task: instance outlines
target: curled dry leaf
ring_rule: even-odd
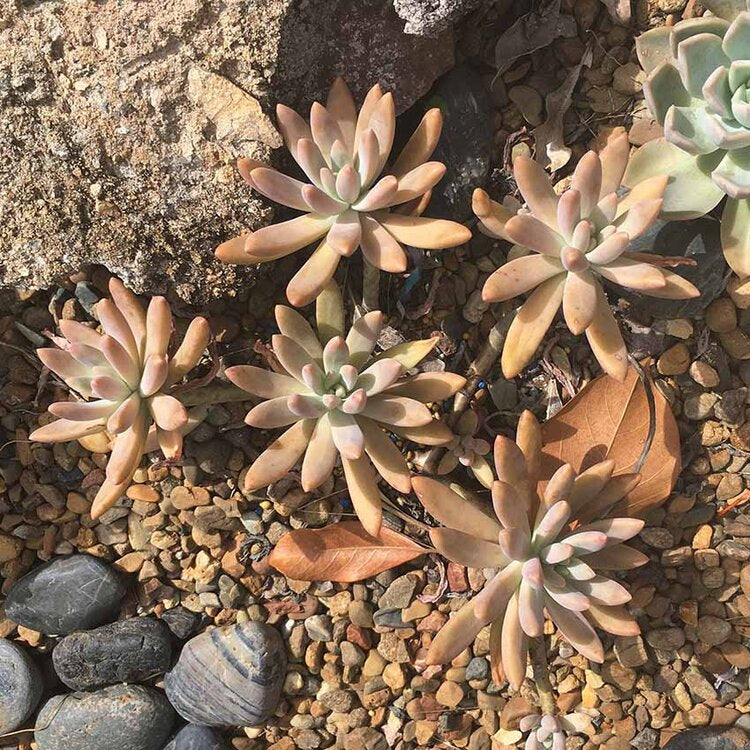
[[[543,0],[535,9],[519,18],[509,29],[503,33],[497,41],[495,49],[495,64],[498,76],[508,69],[516,59],[551,44],[560,34],[560,25],[559,21],[561,0]]]
[[[269,558],[270,564],[282,573],[297,580],[314,581],[332,581],[350,583],[366,579],[411,560],[429,551],[407,537],[383,526],[376,537],[370,536],[358,521],[339,522],[320,529],[300,529],[289,532],[280,539]]]
[[[542,477],[546,480],[564,463],[569,463],[578,473],[605,459],[615,460],[615,474],[634,472],[649,432],[649,411],[646,392],[635,370],[631,367],[623,384],[604,374],[592,381],[551,419],[542,425],[543,451]],[[655,404],[656,425],[653,442],[640,471],[642,480],[612,512],[625,515],[639,515],[665,501],[673,488],[681,468],[679,432],[668,402],[656,388],[652,388]]]
[[[536,149],[537,157],[542,166],[549,167],[552,172],[560,169],[568,163],[572,154],[572,149],[565,144],[564,139],[563,119],[570,107],[572,100],[572,95],[584,67],[590,68],[593,56],[593,46],[589,45],[581,58],[581,62],[570,70],[562,85],[548,94],[545,100],[547,119],[533,131]]]

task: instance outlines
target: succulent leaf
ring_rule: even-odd
[[[750,8],[746,0],[704,0],[702,4],[713,13],[723,19],[728,21],[732,21],[741,13]]]
[[[742,277],[750,275],[750,199],[728,199],[723,211],[721,221],[721,240],[725,256],[731,268]]]
[[[664,192],[661,216],[667,219],[688,219],[703,216],[714,208],[724,196],[724,191],[711,180],[711,174],[725,154],[720,151],[706,155],[694,156],[663,139],[656,139],[645,144],[631,157],[623,179],[623,185],[634,189],[639,183],[654,177],[668,175],[669,181]]]
[[[492,469],[485,457],[490,451],[490,444],[485,440],[475,437],[480,422],[475,411],[469,410],[462,414],[455,426],[455,434],[452,439],[436,470],[437,475],[445,475],[452,471],[460,464],[469,468],[480,483],[487,488],[491,488],[494,480]],[[436,380],[434,384],[439,389],[434,391],[430,382],[430,392],[425,392],[430,400],[443,400],[432,397],[440,395],[441,389],[440,381]],[[399,393],[404,394],[403,388],[396,388]],[[425,373],[431,378],[431,374]]]
[[[661,65],[672,59],[671,46],[671,31],[669,27],[662,26],[647,31],[639,35],[636,39],[636,50],[639,62],[646,73],[649,74]]]
[[[714,182],[722,188],[731,199],[742,199],[750,197],[750,146],[745,148],[727,152],[712,174]]]

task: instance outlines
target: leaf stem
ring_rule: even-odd
[[[364,256],[362,256],[363,266],[363,287],[362,306],[366,312],[380,309],[379,301],[380,283],[380,269],[372,265]]]
[[[650,378],[641,364],[629,353],[628,358],[630,363],[636,371],[643,386],[647,402],[649,414],[649,423],[647,436],[640,455],[633,469],[636,473],[640,471],[646,459],[651,447],[655,436],[656,428],[656,409],[653,391],[653,385]]]
[[[487,339],[479,353],[469,366],[466,373],[467,382],[463,389],[456,394],[453,407],[452,424],[469,406],[472,398],[477,389],[479,383],[499,358],[502,350],[513,315],[507,312],[495,324],[488,334]]]
[[[489,332],[486,340],[478,355],[470,364],[466,372],[466,385],[455,395],[452,412],[446,419],[448,426],[452,428],[464,412],[469,408],[472,399],[482,379],[497,361],[501,353],[513,315],[513,311],[508,311],[500,318]],[[438,446],[430,450],[424,462],[424,471],[429,474],[435,474],[440,458],[446,448]]]
[[[549,668],[546,653],[546,640],[544,636],[537,638],[532,638],[530,645],[530,654],[534,681],[536,686],[540,701],[541,714],[549,714],[554,716],[556,713],[556,702],[553,689],[549,679]]]
[[[184,406],[191,406],[206,405],[224,403],[232,401],[251,401],[255,400],[253,396],[239,387],[227,382],[215,381],[215,382],[197,389],[175,394],[176,397],[182,402]]]

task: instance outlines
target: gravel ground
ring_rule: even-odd
[[[95,267],[48,292],[27,295],[5,292],[0,301],[0,490],[0,573],[3,593],[37,561],[78,551],[108,560],[138,581],[122,606],[124,615],[186,610],[202,618],[199,627],[262,619],[277,626],[287,645],[289,664],[282,701],[268,726],[236,733],[231,742],[236,749],[313,750],[337,744],[345,750],[436,747],[488,750],[498,728],[513,728],[536,700],[530,680],[516,697],[490,679],[487,630],[448,667],[419,670],[413,666],[447,618],[481,587],[485,574],[428,557],[358,584],[307,583],[279,576],[265,561],[269,549],[288,529],[322,525],[351,515],[338,473],[316,493],[304,494],[293,474],[258,498],[240,490],[242,471],[262,448],[267,437],[242,425],[247,404],[213,406],[206,421],[186,439],[185,457],[172,465],[152,458],[137,472],[127,500],[94,522],[87,511],[105,472],[106,456],[73,443],[50,447],[26,442],[46,404],[66,395],[63,387],[43,377],[33,353],[59,318],[82,318],[105,287],[107,272]],[[649,555],[652,563],[628,576],[643,637],[608,639],[604,665],[591,665],[558,637],[549,638],[552,675],[562,712],[581,706],[597,716],[591,736],[570,738],[567,749],[653,750],[682,728],[733,723],[750,709],[750,509],[746,475],[750,450],[750,421],[746,421],[750,372],[750,295],[715,260],[720,248],[705,242],[712,261],[699,282],[723,290],[708,306],[669,310],[639,298],[618,305],[632,351],[652,357],[657,386],[669,398],[680,425],[685,467],[675,491],[663,507],[652,511],[636,545]],[[613,126],[634,124],[634,142],[648,129],[639,99],[641,77],[632,52],[632,33],[612,24],[596,0],[565,1],[572,27],[548,46],[511,65],[491,91],[495,143],[489,187],[499,197],[510,188],[507,166],[512,154],[529,148],[531,131],[543,121],[544,99],[591,45],[593,64],[583,72],[564,122],[574,159]],[[491,328],[513,305],[486,306],[479,295],[486,276],[503,260],[505,248],[479,236],[466,247],[425,258],[414,286],[393,277],[383,281],[382,298],[394,335],[415,338],[439,332],[441,338],[434,366],[463,372]],[[586,344],[555,327],[547,337],[543,359],[512,383],[501,380],[496,366],[476,394],[486,438],[510,429],[524,407],[545,418],[597,373]],[[228,365],[260,359],[253,345],[271,336],[273,303],[283,301],[283,285],[264,284],[228,305],[216,303],[209,310],[219,349]],[[492,41],[498,37],[499,16],[490,14],[468,19],[460,35],[462,56],[491,83]],[[668,12],[696,12],[694,3],[662,0],[637,9],[640,26],[662,22]],[[55,641],[0,617],[0,634],[48,653]],[[357,272],[349,272],[348,302],[358,300]],[[194,311],[175,300],[172,308],[184,324]],[[395,499],[407,512],[420,513],[413,499]],[[389,517],[394,527],[416,535],[419,529]],[[281,261],[273,279],[288,276],[289,261]]]

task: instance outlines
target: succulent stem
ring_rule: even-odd
[[[454,408],[451,420],[457,419],[469,406],[472,398],[481,380],[497,361],[502,350],[513,315],[508,311],[500,318],[489,332],[486,340],[480,352],[470,365],[467,371],[467,385],[454,397]]]
[[[365,313],[371,311],[380,309],[379,302],[380,280],[380,269],[372,265],[367,259],[363,257],[363,291],[362,304]]]
[[[453,411],[447,418],[448,425],[453,428],[460,417],[468,408],[481,380],[497,361],[502,350],[509,327],[513,317],[512,311],[506,311],[488,333],[485,343],[477,356],[471,363],[466,372],[467,384],[454,396]],[[429,474],[435,474],[440,458],[445,451],[445,447],[434,447],[428,454],[424,463],[424,471]]]
[[[186,406],[193,406],[222,403],[233,401],[255,401],[256,399],[246,391],[230,383],[216,382],[202,388],[175,395]]]
[[[538,693],[540,701],[540,712],[543,714],[556,715],[556,703],[553,689],[549,679],[549,668],[546,655],[546,641],[543,635],[542,637],[530,639],[530,654],[534,680]]]

